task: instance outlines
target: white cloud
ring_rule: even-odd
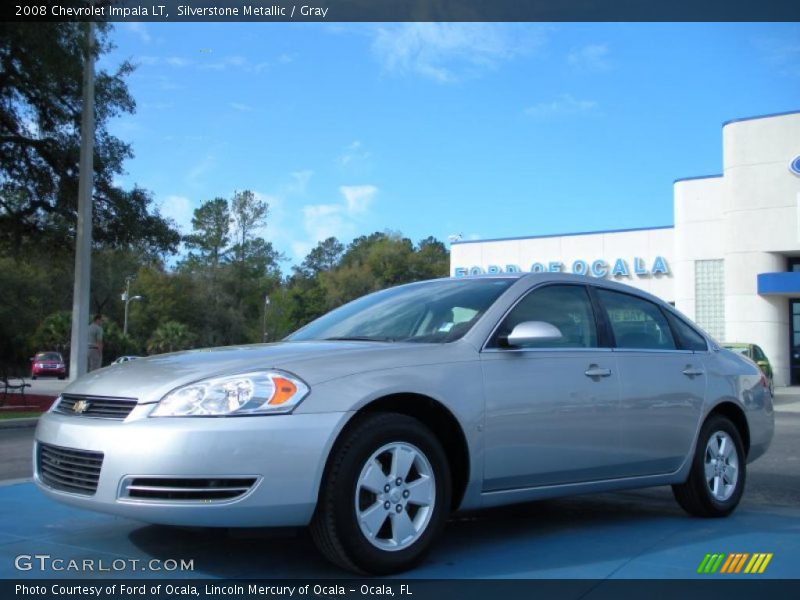
[[[341,155],[337,158],[337,161],[342,167],[346,167],[352,164],[366,160],[371,156],[370,152],[364,149],[363,143],[359,140],[355,140],[343,148]]]
[[[358,214],[366,212],[378,191],[378,188],[372,185],[360,185],[356,186],[342,186],[338,189],[345,198],[347,211],[350,214]]]
[[[144,23],[138,22],[130,22],[125,24],[126,29],[132,33],[138,36],[143,43],[148,44],[152,41],[152,37],[146,27]]]
[[[242,103],[236,102],[232,102],[228,105],[235,110],[241,112],[249,112],[253,111],[253,107],[249,105]]]
[[[190,66],[194,64],[192,60],[182,57],[173,55],[164,57],[160,56],[146,55],[141,55],[135,58],[134,62],[146,66],[165,65],[177,68],[182,68]]]
[[[594,112],[598,105],[596,101],[590,100],[580,100],[575,98],[569,94],[562,94],[552,101],[542,102],[538,103],[529,107],[524,110],[525,114],[537,118],[544,118],[565,115],[574,115]]]
[[[545,41],[545,29],[539,27],[488,23],[407,23],[394,26],[378,28],[371,47],[386,71],[403,74],[412,73],[443,83],[454,82],[484,70],[494,68],[500,63],[540,47]]]
[[[160,208],[161,215],[174,220],[182,234],[189,233],[192,229],[191,222],[194,212],[194,207],[189,199],[185,196],[171,195],[166,197]]]
[[[253,68],[248,62],[247,59],[241,56],[228,56],[219,60],[208,63],[202,63],[199,65],[201,69],[220,70],[224,70],[230,68]]]
[[[342,205],[338,204],[319,204],[303,206],[303,216],[304,228],[308,236],[308,244],[312,246],[318,242],[331,237],[349,237],[354,229],[354,224],[348,219]]]
[[[567,55],[567,62],[574,67],[585,70],[598,72],[608,70],[612,68],[612,63],[609,57],[609,47],[605,44],[591,44],[578,48],[574,49]]]
[[[192,61],[181,57],[175,56],[171,56],[166,58],[164,62],[168,65],[175,67],[179,67],[179,68],[188,66],[192,64]]]
[[[214,157],[209,154],[194,164],[189,170],[186,175],[186,182],[195,187],[201,184],[200,180],[206,173],[212,169],[216,162]]]
[[[309,182],[313,174],[312,170],[307,169],[305,170],[298,171],[290,173],[292,180],[286,187],[287,192],[301,195],[305,193]]]
[[[317,243],[330,237],[345,239],[352,237],[365,216],[379,191],[377,187],[372,185],[356,185],[354,186],[341,186],[339,190],[343,198],[343,202],[307,205],[302,208],[303,226],[306,236],[306,240],[293,240],[291,244],[292,250],[295,254],[295,260],[299,263],[304,257]]]

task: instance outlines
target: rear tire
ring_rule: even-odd
[[[310,528],[313,540],[325,557],[339,567],[359,573],[389,574],[407,570],[420,561],[444,526],[449,513],[451,500],[451,475],[445,452],[435,435],[423,424],[414,418],[394,413],[376,413],[361,418],[344,432],[334,447],[322,481],[317,507]]]
[[[715,518],[728,516],[737,506],[743,493],[746,479],[746,458],[740,433],[734,424],[728,419],[720,415],[711,415],[702,426],[698,439],[690,473],[686,483],[671,486],[676,500],[685,511],[694,516]]]

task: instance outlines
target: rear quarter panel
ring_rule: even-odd
[[[750,449],[748,455],[748,463],[761,456],[769,448],[774,432],[774,411],[772,395],[762,383],[760,369],[751,361],[729,350],[711,351],[705,360],[708,383],[704,414],[704,418],[718,406],[725,402],[735,403],[744,412],[748,425],[750,440]]]

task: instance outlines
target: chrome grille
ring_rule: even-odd
[[[62,394],[53,412],[67,415],[118,420],[124,420],[137,405],[137,399],[91,396],[85,396],[69,394]]]
[[[145,501],[192,501],[207,502],[231,500],[245,494],[252,488],[256,481],[256,477],[240,478],[173,478],[138,477],[127,479],[123,484],[122,493],[124,497]]]
[[[37,448],[37,469],[40,480],[49,487],[59,490],[92,496],[96,491],[103,460],[103,453],[66,448],[46,444],[38,443]]]

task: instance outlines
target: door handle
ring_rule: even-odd
[[[593,364],[585,371],[585,375],[592,378],[597,377],[609,377],[612,373],[611,369],[601,368],[597,365]]]
[[[686,376],[691,377],[699,376],[704,374],[704,370],[688,366],[681,372]]]

